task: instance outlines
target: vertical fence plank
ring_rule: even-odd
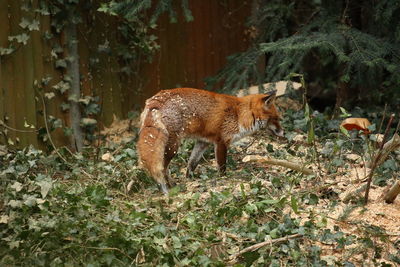
[[[101,92],[100,98],[102,103],[101,106],[101,119],[104,125],[110,125],[112,122],[113,108],[112,87],[110,79],[110,73],[107,72],[108,66],[108,56],[103,51],[103,54],[97,56],[98,62],[95,67],[95,80],[97,85]],[[103,24],[104,20],[96,19],[95,32],[102,32],[102,35],[93,35],[96,41],[95,44],[104,44],[106,40],[104,32],[106,31],[106,25]]]
[[[10,76],[10,65],[6,63],[6,59],[4,55],[3,57],[0,57],[0,120],[4,122],[5,118],[7,115],[7,109],[6,101],[8,93],[11,89],[9,84]],[[0,47],[4,48],[8,47],[9,24],[8,11],[8,2],[8,0],[0,1],[0,18],[3,18],[2,30],[0,30]],[[0,143],[6,143],[7,141],[5,137],[1,132],[0,134]],[[0,131],[4,131],[3,127],[0,126]]]
[[[124,117],[122,111],[124,106],[127,101],[122,96],[121,87],[120,77],[119,79],[120,73],[120,67],[118,62],[118,58],[116,54],[111,54],[108,58],[108,70],[104,70],[110,74],[111,86],[112,90],[113,108],[113,114],[116,118],[121,119]],[[112,17],[107,17],[107,37],[112,47],[117,47],[116,38],[117,38],[115,30],[118,26],[114,18]]]
[[[12,67],[12,73],[11,77],[12,83],[12,88],[9,96],[8,97],[9,102],[8,107],[8,114],[10,118],[10,126],[19,130],[24,130],[24,118],[23,116],[25,112],[24,93],[24,73],[22,64],[24,64],[23,54],[21,53],[22,48],[22,44],[18,44],[19,49],[11,55],[10,55],[9,59]],[[22,33],[19,23],[21,22],[21,9],[20,11],[21,4],[21,0],[15,0],[9,1],[10,23],[10,35],[14,36]],[[16,134],[15,132],[11,136],[15,135],[19,140],[23,139],[23,133]]]
[[[32,125],[36,126],[36,107],[34,83],[35,73],[33,72],[39,68],[35,63],[33,49],[33,37],[32,33],[27,33],[30,37],[26,45],[21,48],[23,62],[19,62],[21,68],[22,66],[24,75],[23,78],[23,89],[21,98],[23,99],[24,107],[24,111],[23,118],[24,124]],[[24,138],[21,138],[21,145],[25,147],[31,144],[35,146],[38,146],[37,140],[36,133],[31,131],[32,129],[28,128],[23,128],[30,131],[20,135]],[[31,22],[32,22],[35,16],[33,10],[27,11],[21,11],[21,18],[24,18]],[[22,79],[19,76],[18,79]]]

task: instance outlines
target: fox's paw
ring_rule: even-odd
[[[188,179],[193,180],[195,177],[194,172],[189,170],[189,168],[186,172],[186,179]]]

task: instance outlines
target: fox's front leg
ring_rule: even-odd
[[[193,173],[200,161],[202,157],[202,156],[208,147],[209,145],[209,143],[199,140],[198,140],[193,149],[190,156],[189,161],[187,168],[186,177],[188,178],[191,176],[193,176]]]
[[[216,143],[215,146],[215,155],[217,162],[219,171],[221,175],[225,175],[226,167],[227,148],[227,145],[221,142],[222,143]]]

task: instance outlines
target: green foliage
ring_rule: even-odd
[[[193,20],[193,17],[189,8],[188,0],[158,0],[130,1],[126,0],[122,1],[116,1],[112,0],[107,3],[102,4],[98,11],[107,13],[111,15],[119,16],[130,22],[135,22],[139,20],[144,18],[148,11],[152,8],[155,8],[150,17],[150,24],[152,27],[163,13],[168,13],[170,18],[170,22],[177,22],[177,14],[175,10],[179,1],[186,20],[189,21]]]
[[[78,159],[71,168],[44,156],[40,151],[31,148],[7,155],[4,159],[8,164],[0,170],[4,208],[0,218],[0,251],[2,265],[88,265],[123,266],[129,264],[173,265],[178,264],[194,266],[221,265],[224,259],[235,246],[235,239],[230,238],[223,242],[219,233],[223,232],[244,240],[263,241],[267,236],[274,239],[294,233],[300,233],[311,237],[318,228],[311,221],[304,227],[296,220],[286,215],[280,218],[276,213],[285,206],[285,199],[272,199],[267,190],[259,183],[251,183],[251,191],[237,195],[227,191],[211,193],[203,204],[198,194],[172,209],[167,204],[151,198],[139,200],[119,196],[120,186],[115,191],[112,180],[118,177],[115,167],[127,169],[132,163],[116,159],[128,152],[134,160],[135,152],[129,147],[115,157],[117,164],[91,161],[80,163]],[[301,241],[291,240],[286,244],[272,249],[271,253],[248,253],[243,256],[245,264],[257,264],[279,262],[321,262],[318,251],[309,253],[305,250],[300,253]],[[257,221],[263,216],[272,216],[276,219],[262,223]],[[91,177],[82,179],[83,173]],[[170,199],[169,205],[173,205],[174,199]],[[216,253],[218,246],[221,246],[221,251]],[[108,171],[113,177],[107,176]]]
[[[249,23],[260,30],[254,44],[247,51],[232,56],[228,59],[229,63],[217,76],[209,80],[211,84],[219,80],[225,80],[224,89],[229,90],[246,87],[253,83],[259,84],[288,78],[290,73],[296,72],[305,74],[307,80],[319,84],[321,88],[335,90],[339,83],[345,83],[348,88],[359,88],[360,97],[365,97],[365,93],[370,89],[375,93],[384,88],[388,97],[382,100],[390,100],[393,90],[400,85],[400,41],[399,36],[400,24],[397,18],[400,13],[400,7],[397,0],[385,0],[376,5],[370,1],[362,2],[343,0],[335,3],[327,1],[313,1],[309,2],[299,1],[260,1],[259,6]],[[267,59],[266,68],[262,71],[259,66],[260,58],[265,55]]]
[[[33,148],[0,154],[0,193],[3,197],[0,203],[0,265],[10,266],[21,265],[53,266],[68,265],[123,266],[129,265],[148,266],[225,266],[233,259],[240,266],[328,266],[357,265],[352,256],[362,254],[369,259],[368,251],[373,251],[375,264],[380,264],[384,247],[390,243],[384,230],[374,225],[350,222],[352,226],[357,225],[357,235],[351,234],[337,226],[328,225],[327,218],[332,214],[318,211],[324,203],[333,208],[341,201],[333,191],[317,190],[321,185],[318,177],[308,177],[289,171],[276,171],[251,165],[243,166],[237,159],[244,155],[231,148],[228,177],[218,178],[217,185],[211,185],[217,174],[209,162],[199,167],[202,177],[194,178],[202,183],[190,191],[177,188],[167,197],[161,196],[153,181],[141,170],[137,168],[137,155],[134,147],[129,144],[116,147],[101,147],[72,156],[60,150],[67,159],[67,164],[54,154],[47,155]],[[288,132],[308,133],[310,120],[314,121],[314,147],[301,148],[296,142],[288,141],[281,150],[271,145],[264,148],[275,157],[295,156],[310,162],[323,158],[321,169],[336,173],[345,170],[348,162],[343,155],[363,151],[362,143],[366,140],[354,141],[354,137],[347,137],[338,133],[338,121],[334,121],[336,133],[332,134],[333,128],[323,115],[309,109],[308,112],[286,113],[284,125]],[[173,164],[171,176],[177,180],[181,175],[181,169],[187,162],[193,144],[186,141]],[[236,258],[232,259],[233,255],[252,245],[293,235],[300,234],[301,238],[295,238],[247,252]],[[381,168],[392,172],[383,176],[399,174],[399,166],[390,158]],[[391,254],[387,261],[398,262],[399,255]],[[335,256],[327,254],[326,246],[336,251]],[[99,160],[107,153],[107,159]],[[316,143],[324,149],[317,149]],[[342,223],[349,219],[342,217]],[[191,182],[184,179],[183,184]],[[313,186],[304,187],[305,183]]]

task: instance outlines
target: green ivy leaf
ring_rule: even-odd
[[[45,198],[48,194],[48,193],[52,187],[53,183],[52,180],[51,180],[47,178],[46,180],[42,180],[38,182],[35,183],[40,186],[41,190],[42,199],[43,198]]]
[[[0,217],[0,224],[8,224],[9,220],[10,219],[8,215],[3,215],[1,216]]]
[[[55,64],[56,68],[67,68],[67,61],[64,59],[60,59],[56,61]]]
[[[350,137],[350,135],[347,129],[346,129],[342,126],[340,126],[340,130],[345,136]]]
[[[15,241],[8,242],[10,243],[8,244],[10,249],[20,248],[19,247],[19,246],[21,242],[22,241],[17,240]]]
[[[24,195],[24,204],[30,207],[32,207],[36,205],[37,203],[37,198],[31,195]]]
[[[70,95],[68,97],[68,101],[78,103],[79,101],[79,96],[75,94]]]
[[[57,90],[62,94],[64,93],[70,89],[70,85],[69,83],[64,81],[60,81],[60,82],[53,86],[52,89],[53,87],[56,91]]]
[[[68,136],[72,136],[73,132],[72,128],[66,127],[64,127],[63,130],[64,135],[68,137]]]
[[[8,205],[12,207],[13,208],[22,207],[22,202],[18,200],[10,200],[8,203]]]
[[[126,150],[125,148],[125,153],[127,153],[131,158],[132,156],[132,158],[136,156],[136,154],[135,150],[131,149],[132,148],[127,148]]]
[[[182,248],[182,244],[180,240],[177,236],[172,236],[173,243],[173,247],[176,249]]]
[[[269,205],[273,204],[277,204],[281,201],[278,199],[267,199],[260,201],[260,203],[265,204],[271,204]]]
[[[15,50],[12,48],[6,48],[0,47],[0,56],[7,55],[8,55],[14,52]]]
[[[70,109],[70,104],[69,103],[65,103],[65,102],[60,105],[60,106],[62,110],[62,111],[66,111]]]
[[[90,126],[95,125],[97,124],[97,120],[96,120],[92,118],[82,118],[81,120],[81,124],[84,126]]]
[[[21,191],[21,190],[23,187],[21,183],[17,182],[16,182],[10,187],[12,188],[17,192]]]
[[[41,82],[43,86],[49,85],[48,84],[52,79],[52,77],[48,76],[48,77],[43,78],[42,77]]]
[[[28,29],[31,31],[35,31],[33,30],[39,31],[40,29],[40,22],[38,20],[34,20],[28,25]]]
[[[59,119],[55,119],[52,124],[53,127],[56,128],[61,128],[63,125],[62,120],[58,118]]]
[[[42,6],[40,9],[36,9],[35,12],[39,13],[41,15],[45,16],[50,15],[50,13],[47,7],[48,6]]]
[[[26,29],[30,23],[26,18],[22,18],[22,19],[19,25],[21,27],[24,29]]]
[[[48,92],[50,93],[45,93],[44,95],[47,99],[51,99],[55,97],[55,93],[53,92]]]
[[[28,29],[30,31],[36,30],[38,31],[41,29],[39,28],[40,22],[38,20],[34,20],[31,22],[27,19],[23,17],[19,25],[21,27],[24,29]]]
[[[291,206],[293,211],[297,214],[299,213],[298,210],[298,202],[296,197],[294,196],[292,196],[291,199]]]
[[[343,107],[339,107],[341,112],[340,117],[342,118],[346,118],[351,116],[353,114],[348,113]]]
[[[25,34],[27,33],[23,33],[15,36],[9,36],[8,39],[10,41],[14,41],[14,40],[18,42],[16,43],[21,43],[25,45],[26,45],[28,40],[29,40],[29,35]]]

